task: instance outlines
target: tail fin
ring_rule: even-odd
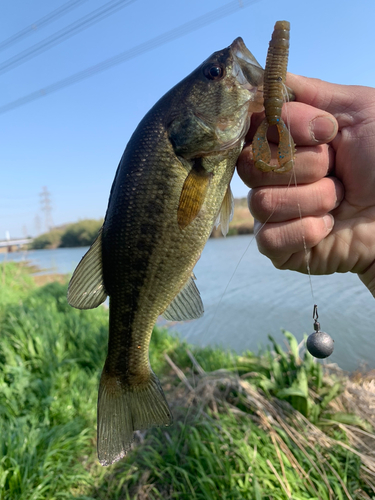
[[[103,372],[100,383],[98,401],[97,447],[99,460],[102,466],[108,466],[124,457],[134,439],[133,434],[135,430],[143,430],[155,426],[169,426],[172,422],[172,415],[158,379],[151,370],[149,381],[141,387],[125,385],[116,377]]]

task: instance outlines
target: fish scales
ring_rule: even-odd
[[[193,319],[203,314],[203,307],[192,271],[219,215],[223,233],[227,231],[232,209],[232,198],[229,185],[249,126],[251,112],[263,110],[262,96],[257,89],[262,86],[263,70],[239,37],[230,47],[214,54],[156,103],[135,130],[120,161],[112,187],[105,221],[97,239],[78,265],[69,285],[68,300],[76,308],[95,308],[109,295],[109,331],[108,354],[100,381],[98,403],[98,454],[101,465],[109,465],[124,456],[131,445],[134,432],[156,425],[170,425],[172,416],[160,384],[149,363],[149,345],[154,324],[160,314],[172,320]]]

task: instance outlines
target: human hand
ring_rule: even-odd
[[[287,103],[283,108],[283,117],[290,125],[291,132],[297,147],[294,171],[286,173],[263,173],[253,166],[251,141],[261,117],[254,121],[247,137],[248,141],[238,160],[238,172],[242,179],[252,190],[249,197],[249,207],[257,222],[255,228],[259,250],[271,259],[276,268],[307,272],[304,240],[307,249],[311,274],[330,274],[336,272],[355,272],[375,297],[375,89],[367,87],[337,85],[314,79],[288,74],[287,85],[295,91],[297,102]],[[278,137],[276,131],[271,131],[269,136],[274,159],[276,158]],[[300,220],[299,207],[302,215]]]

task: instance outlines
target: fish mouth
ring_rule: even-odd
[[[247,48],[241,37],[234,40],[230,47],[233,57],[233,67],[232,71],[240,85],[249,90],[252,91],[263,84],[263,80],[264,70],[252,54]]]

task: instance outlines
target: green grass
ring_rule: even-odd
[[[300,360],[295,338],[286,332],[290,347],[286,352],[275,344],[259,357],[250,352],[238,357],[234,352],[211,348],[193,348],[161,328],[154,330],[150,355],[152,366],[161,377],[176,418],[174,425],[164,429],[154,429],[138,435],[135,448],[124,460],[109,468],[102,468],[96,460],[96,404],[98,381],[106,354],[108,311],[102,307],[89,311],[77,311],[66,303],[66,285],[55,283],[37,289],[25,268],[10,263],[3,266],[0,284],[0,500],[49,500],[60,499],[101,500],[148,499],[309,499],[375,499],[375,483],[366,474],[360,457],[347,446],[349,442],[343,429],[334,423],[328,404],[343,390],[343,383],[323,376],[322,368],[307,355]],[[194,389],[193,393],[184,387],[165,359],[164,352],[182,369]],[[369,425],[345,413],[341,420],[373,432]],[[198,375],[193,368],[187,347],[207,375]],[[324,420],[324,433],[314,426]]]
[[[26,296],[30,290],[35,288],[32,277],[25,266],[11,262],[4,262],[0,264],[0,311],[9,304],[17,302]]]

